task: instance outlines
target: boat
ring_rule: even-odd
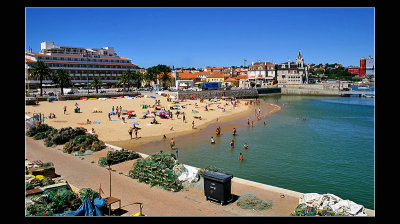
[[[359,86],[358,89],[360,90],[364,90],[369,89],[369,86]]]

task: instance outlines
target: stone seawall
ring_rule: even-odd
[[[187,99],[193,96],[196,98],[206,98],[225,97],[246,98],[256,98],[258,97],[258,93],[256,89],[243,89],[241,90],[215,90],[195,91],[179,91],[178,94],[178,98],[181,99]]]
[[[290,88],[282,87],[281,90],[281,94],[284,95],[306,95],[325,96],[339,96],[341,95],[339,91],[339,90],[318,89],[314,89],[298,88]]]

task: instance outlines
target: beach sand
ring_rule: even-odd
[[[121,98],[102,100],[97,99],[93,100],[79,100],[57,101],[49,102],[43,101],[38,105],[26,105],[25,108],[26,115],[33,116],[33,113],[41,113],[48,118],[50,113],[54,113],[57,118],[49,119],[45,119],[44,123],[58,129],[65,127],[83,127],[88,130],[94,129],[100,140],[110,144],[118,142],[128,142],[130,147],[127,148],[135,148],[140,145],[151,142],[155,140],[161,140],[163,135],[166,135],[168,139],[179,136],[196,132],[209,125],[216,122],[225,122],[239,119],[251,115],[254,111],[254,105],[244,105],[250,100],[239,100],[240,102],[235,108],[230,102],[223,100],[216,100],[214,102],[195,100],[187,100],[176,105],[184,105],[185,109],[180,108],[179,111],[185,113],[186,121],[184,123],[181,114],[178,119],[174,112],[179,110],[171,110],[174,114],[172,119],[162,119],[157,116],[156,120],[161,124],[149,125],[153,118],[140,119],[147,111],[151,112],[157,110],[153,108],[142,109],[142,104],[154,106],[156,99],[160,101],[160,107],[167,111],[170,104],[175,105],[173,102],[167,102],[167,98],[158,94],[154,94],[157,98],[135,97],[131,99]],[[127,115],[122,115],[119,121],[109,121],[108,114],[113,107],[122,106],[122,110],[133,110],[136,115],[135,119],[127,119]],[[133,126],[130,122],[138,122],[136,126],[141,128],[138,132],[139,139],[131,139],[128,133],[128,129]],[[74,113],[75,103],[79,104],[80,113]],[[86,124],[87,119],[101,123],[90,124]],[[103,112],[101,113],[92,113],[94,107]],[[111,115],[111,119],[118,119],[117,115]],[[194,116],[201,117],[203,120],[195,119]],[[67,106],[67,110],[64,115],[64,106]],[[125,123],[122,122],[122,117],[125,117]],[[192,121],[195,122],[193,130],[192,126]],[[207,104],[208,111],[204,111]],[[198,113],[192,113],[192,111],[198,111]],[[219,109],[218,106],[226,110]],[[134,132],[132,137],[135,138]],[[77,123],[85,123],[82,125]]]

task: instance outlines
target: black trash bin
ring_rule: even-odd
[[[222,205],[232,200],[231,187],[231,180],[233,177],[233,175],[220,172],[210,171],[206,171],[208,172],[203,173],[204,183],[204,191],[206,198],[206,200],[210,200],[215,201],[222,204],[220,205]]]

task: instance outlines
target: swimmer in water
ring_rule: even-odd
[[[212,136],[210,140],[211,144],[215,144],[215,141],[213,137]]]
[[[234,140],[232,139],[231,143],[230,144],[232,149],[234,146]]]
[[[242,153],[240,153],[239,160],[242,161],[243,161],[244,158],[243,157]]]
[[[236,130],[237,129],[233,128],[233,133],[234,137],[236,134]]]
[[[243,147],[244,149],[248,149],[248,146],[246,142]]]

